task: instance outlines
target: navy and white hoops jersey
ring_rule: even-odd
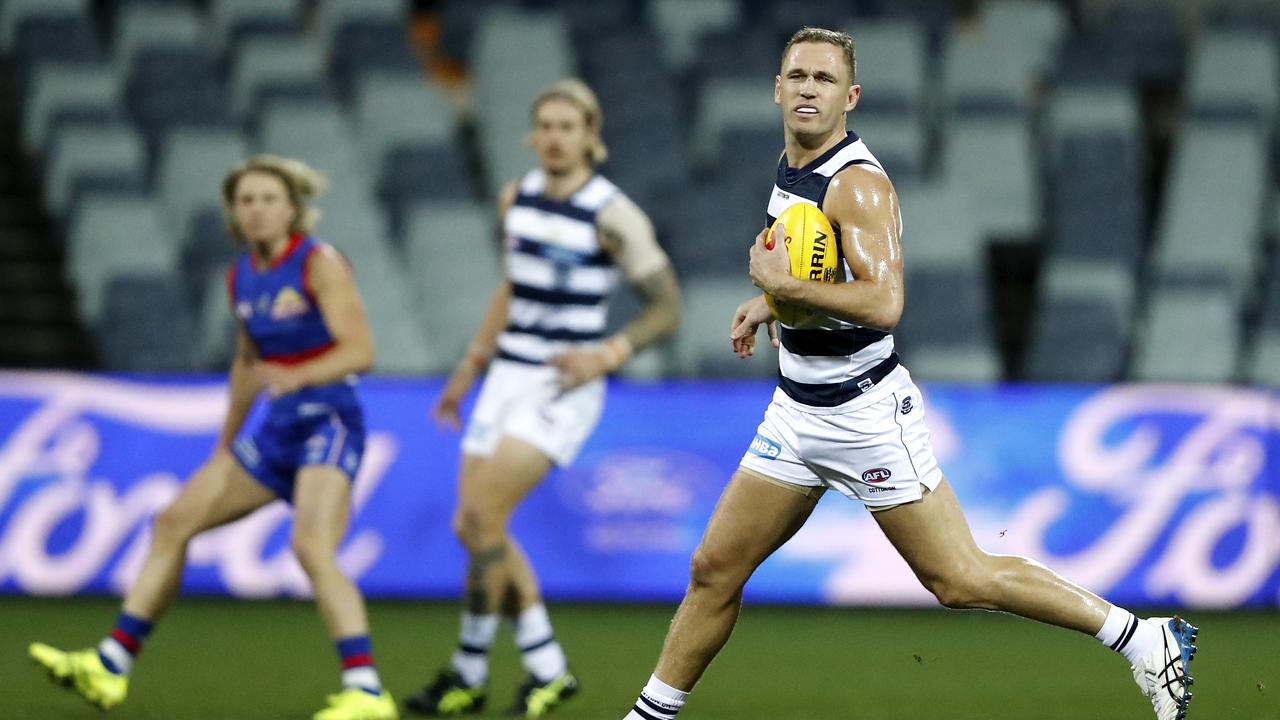
[[[597,230],[597,214],[619,194],[617,186],[597,174],[567,200],[555,200],[544,196],[546,176],[539,168],[521,178],[517,196],[505,215],[506,270],[512,289],[507,326],[497,340],[499,358],[531,364],[541,364],[570,347],[600,341],[606,328],[608,301],[618,282],[618,271],[607,251],[602,247]]]
[[[835,407],[850,401],[867,391],[898,365],[891,333],[857,325],[828,317],[815,328],[798,329],[779,324],[779,388],[793,400],[806,406]],[[775,183],[768,204],[768,227],[788,207],[801,201],[822,208],[829,183],[836,174],[850,165],[863,164],[884,170],[862,140],[850,131],[841,142],[805,166],[798,168],[789,168],[785,154],[779,161]],[[841,255],[846,280],[852,279],[851,271]],[[837,226],[836,239],[839,248],[839,230]]]

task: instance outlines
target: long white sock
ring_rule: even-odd
[[[543,604],[539,603],[525,609],[516,617],[515,642],[522,654],[522,665],[537,681],[545,683],[567,671],[567,661],[562,648],[555,639],[547,611]]]
[[[1095,636],[1103,644],[1120,653],[1132,664],[1136,663],[1137,659],[1146,655],[1161,641],[1160,628],[1138,618],[1129,611],[1113,605],[1109,612],[1102,628]]]
[[[459,646],[451,658],[451,665],[462,677],[464,683],[470,686],[481,686],[487,681],[488,669],[488,653],[496,634],[500,619],[497,614],[476,614],[464,612],[461,617]]]
[[[663,682],[655,675],[651,675],[650,679],[640,694],[635,705],[624,720],[674,720],[685,703],[689,692],[679,690]]]

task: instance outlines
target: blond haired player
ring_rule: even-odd
[[[753,442],[721,498],[692,561],[690,584],[669,630],[655,671],[625,720],[673,720],[709,664],[728,639],[739,612],[742,588],[756,567],[802,526],[828,487],[865,504],[892,544],[925,586],[947,607],[999,610],[1093,635],[1132,662],[1134,675],[1161,720],[1184,718],[1195,629],[1177,618],[1139,619],[1027,558],[988,554],[976,545],[954,495],[932,453],[921,395],[895,353],[891,331],[900,318],[904,299],[898,199],[887,175],[859,137],[845,130],[846,114],[855,108],[861,91],[855,80],[853,41],[846,33],[804,27],[786,45],[773,96],[783,113],[784,148],[768,207],[770,223],[795,201],[818,204],[838,233],[848,282],[831,284],[794,280],[782,242],[767,250],[763,231],[750,250],[750,275],[757,287],[781,300],[831,317],[822,328],[804,330],[782,327],[774,341],[779,346],[780,382]],[[742,357],[752,355],[758,326],[773,321],[763,297],[739,305],[730,330],[733,349]]]
[[[517,693],[515,712],[539,718],[576,691],[578,683],[554,637],[533,569],[507,527],[513,510],[553,466],[569,464],[596,425],[604,402],[604,376],[675,328],[680,310],[675,276],[646,215],[613,184],[593,169],[605,158],[599,105],[592,91],[579,80],[563,80],[544,90],[532,104],[532,129],[529,139],[540,166],[504,188],[498,201],[506,247],[506,273],[471,344],[432,412],[440,422],[458,427],[460,401],[487,366],[488,372],[462,442],[463,459],[454,529],[470,555],[459,645],[450,662],[423,691],[409,699],[409,708],[437,716],[477,712],[485,705],[489,651],[503,610],[515,617],[515,636],[528,677]],[[604,337],[609,296],[620,276],[632,284],[645,303],[642,312],[613,337]]]
[[[342,692],[330,696],[314,720],[393,720],[399,715],[392,697],[382,687],[373,657],[362,593],[337,565],[336,552],[349,524],[351,487],[363,455],[365,428],[356,375],[373,366],[373,341],[354,276],[338,250],[310,235],[318,216],[308,201],[325,187],[324,177],[300,161],[258,154],[227,173],[222,184],[224,211],[230,233],[246,247],[227,274],[227,290],[238,321],[238,341],[230,372],[230,406],[212,455],[188,480],[179,496],[156,517],[146,559],[124,602],[115,626],[95,649],[66,652],[35,642],[29,653],[53,678],[105,711],[125,700],[130,671],[148,635],[178,593],[189,542],[199,533],[238,520],[280,497],[293,504],[292,548],[313,586],[316,601],[342,664]],[[270,397],[266,418],[254,433],[240,433],[256,397],[265,389]]]

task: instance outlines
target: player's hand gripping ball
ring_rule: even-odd
[[[785,238],[792,276],[798,279],[828,283],[838,282],[839,253],[832,225],[818,207],[807,203],[795,203],[782,212],[770,229],[765,242],[766,248],[772,249],[777,236],[776,231],[780,225],[785,229]],[[765,299],[775,318],[786,326],[800,328],[815,324],[822,316],[809,310],[778,301],[767,293]]]

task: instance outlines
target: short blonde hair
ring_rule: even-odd
[[[782,64],[785,65],[787,56],[793,46],[802,43],[826,43],[837,47],[841,52],[850,71],[850,84],[856,84],[856,57],[854,40],[849,33],[817,27],[806,26],[794,33],[785,46],[782,56]]]
[[[530,112],[533,117],[544,102],[555,99],[569,101],[582,111],[587,126],[595,130],[597,137],[596,141],[589,151],[588,158],[593,165],[599,165],[606,161],[608,152],[602,137],[603,116],[599,102],[595,94],[585,82],[575,78],[567,78],[556,82],[542,91],[532,103]]]
[[[285,185],[289,199],[297,211],[290,228],[290,233],[310,234],[320,220],[321,214],[318,209],[309,206],[309,201],[324,191],[329,185],[324,175],[300,160],[269,154],[258,154],[249,158],[231,170],[223,179],[222,190],[224,221],[231,236],[240,241],[245,240],[236,224],[233,210],[236,188],[241,178],[250,173],[261,173],[276,177]]]

